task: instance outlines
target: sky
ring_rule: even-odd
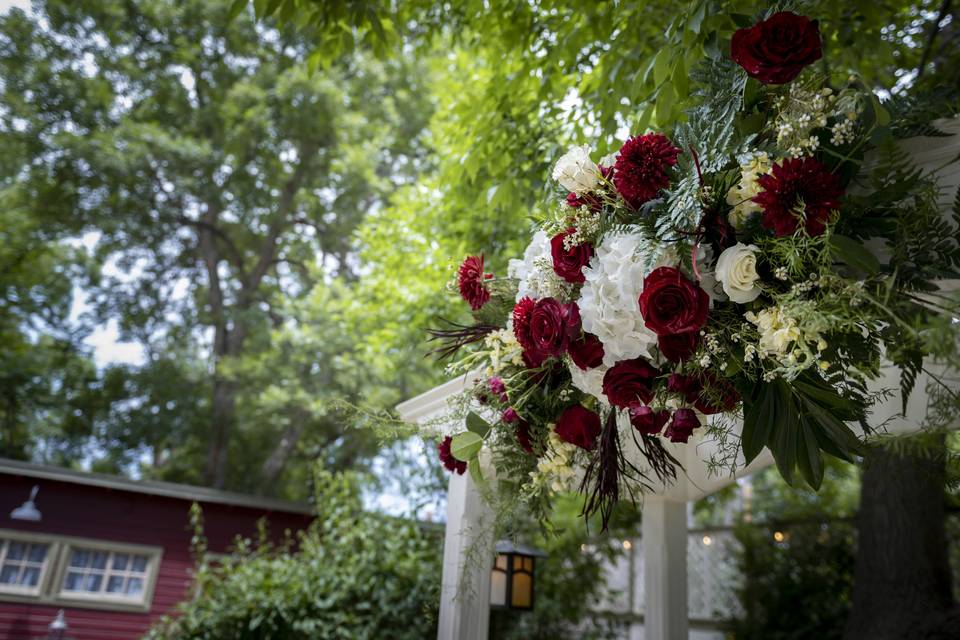
[[[18,7],[23,9],[28,10],[30,4],[29,0],[0,0],[0,14],[6,13],[10,8],[14,7]]]

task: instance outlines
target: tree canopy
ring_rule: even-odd
[[[13,9],[0,19],[2,249],[0,248],[1,453],[69,464],[88,461],[98,468],[302,497],[310,480],[302,461],[319,457],[334,467],[351,466],[374,455],[379,444],[364,426],[366,414],[337,411],[346,402],[377,413],[441,380],[442,368],[422,358],[424,329],[441,317],[458,317],[442,290],[465,252],[485,251],[501,273],[506,257],[519,254],[532,217],[547,200],[549,166],[569,144],[590,142],[602,153],[616,148],[625,135],[681,118],[692,101],[689,78],[694,60],[725,54],[731,33],[769,7],[763,3],[724,0],[588,3],[467,0],[458,3],[300,0],[143,0],[118,4],[43,0],[28,13]],[[824,70],[841,82],[856,67],[868,84],[893,93],[951,82],[959,66],[946,63],[956,51],[957,7],[932,1],[877,3],[858,0],[852,3],[805,2],[799,10],[820,19],[825,45]],[[97,367],[85,339],[94,327],[110,323],[143,348],[143,363]]]

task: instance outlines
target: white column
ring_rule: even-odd
[[[687,509],[684,501],[666,499],[660,496],[646,495],[642,510],[642,541],[644,557],[644,585],[645,597],[644,620],[644,638],[651,640],[687,640],[689,635],[688,622],[687,578]]]
[[[451,474],[447,499],[447,519],[443,557],[441,597],[437,640],[487,640],[490,608],[490,578],[494,546],[492,526],[493,515],[489,507],[482,499],[469,474]]]

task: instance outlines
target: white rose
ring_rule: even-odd
[[[575,147],[562,156],[554,166],[552,177],[568,190],[578,194],[592,190],[598,186],[600,179],[598,167],[590,158],[590,149],[587,144],[580,147]]]
[[[754,300],[762,293],[756,283],[759,278],[756,269],[756,253],[759,249],[755,246],[739,243],[722,251],[717,263],[715,276],[722,284],[723,290],[733,302],[744,304]]]

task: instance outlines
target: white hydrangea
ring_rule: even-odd
[[[603,379],[605,374],[609,367],[605,365],[586,370],[582,369],[570,360],[567,365],[571,375],[573,386],[583,392],[596,398],[605,404],[607,403],[606,397],[603,393]]]
[[[536,300],[547,295],[546,291],[549,287],[551,280],[556,279],[552,267],[552,260],[550,239],[543,230],[538,230],[525,250],[523,259],[511,259],[508,263],[508,277],[517,279],[519,284],[516,300],[518,301],[524,297],[529,297]]]
[[[552,174],[553,179],[560,183],[566,190],[580,194],[596,189],[600,181],[600,174],[596,163],[591,160],[590,155],[591,150],[588,144],[571,149],[558,160],[554,167]]]
[[[652,348],[657,342],[656,334],[647,328],[640,313],[638,300],[646,273],[644,267],[646,261],[640,251],[644,240],[640,234],[614,234],[605,237],[584,272],[585,280],[578,303],[584,330],[597,336],[604,347],[604,365],[611,366],[621,360],[631,359],[641,356],[650,357]],[[653,267],[663,260],[653,262]]]
[[[733,208],[728,217],[730,224],[739,229],[749,216],[760,211],[760,206],[750,200],[760,193],[761,188],[758,182],[758,178],[771,170],[772,164],[767,154],[760,151],[741,165],[741,181],[729,190],[726,200]]]

